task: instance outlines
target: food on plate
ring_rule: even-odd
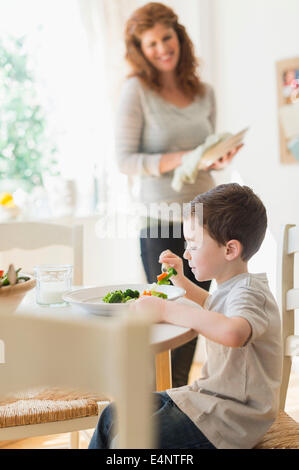
[[[126,303],[126,302],[138,299],[140,296],[140,294],[138,290],[134,290],[128,289],[124,291],[120,290],[116,290],[111,292],[109,292],[102,298],[103,302],[108,303]],[[144,291],[141,295],[141,296],[146,295],[151,295],[166,299],[168,298],[167,294],[161,293],[163,292],[158,292],[152,285],[149,290],[144,290]]]
[[[140,294],[137,290],[134,291],[130,289],[125,290],[127,291],[118,290],[110,292],[105,295],[102,300],[106,303],[124,303],[130,300],[134,299],[139,298]]]
[[[177,275],[177,271],[172,267],[168,267],[166,273],[165,271],[158,275],[157,276],[157,284],[160,285],[169,285],[170,283],[169,279],[173,276]]]
[[[166,294],[156,291],[152,289],[152,290],[145,291],[147,290],[145,290],[142,295],[156,296],[161,298],[166,299],[168,298],[167,294]]]
[[[13,265],[11,264],[6,272],[4,270],[0,270],[0,288],[5,286],[12,285],[23,282],[27,281],[31,278],[30,277],[22,275],[21,277],[19,274],[22,268],[19,268],[15,270]]]

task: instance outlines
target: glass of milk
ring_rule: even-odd
[[[40,265],[35,267],[34,269],[36,280],[36,300],[38,304],[45,306],[51,306],[51,307],[68,305],[67,304],[62,297],[65,292],[71,289],[72,285],[72,265],[65,264],[67,265]]]

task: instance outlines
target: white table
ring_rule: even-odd
[[[176,348],[190,341],[197,336],[197,332],[189,328],[168,324],[155,324],[152,326],[151,343],[152,349],[155,354],[156,370],[156,391],[162,391],[171,388],[171,350]],[[22,303],[17,307],[16,313],[48,317],[54,317],[72,319],[85,319],[86,321],[95,319],[95,315],[91,315],[74,305],[70,305],[59,307],[44,307],[37,304],[35,300],[35,288],[32,291],[28,292]],[[188,304],[197,305],[186,299],[179,299],[178,301]]]

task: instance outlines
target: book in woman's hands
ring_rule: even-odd
[[[216,143],[208,147],[202,154],[200,158],[198,169],[204,169],[211,165],[224,156],[229,152],[233,151],[235,148],[243,143],[244,137],[249,128],[246,128],[238,133],[233,135],[229,134],[224,134],[222,138]]]
[[[207,137],[203,144],[200,145],[190,152],[183,155],[181,165],[174,170],[173,178],[171,184],[172,189],[177,192],[181,191],[184,184],[195,184],[197,176],[199,170],[205,170],[216,161],[227,154],[228,152],[232,151],[239,145],[243,143],[244,136],[248,129],[244,129],[244,130],[234,135],[226,133],[216,134],[212,134]]]

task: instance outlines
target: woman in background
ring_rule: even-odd
[[[181,165],[182,157],[204,142],[207,137],[215,131],[216,110],[214,93],[211,86],[201,81],[197,73],[198,62],[194,54],[194,48],[184,26],[179,23],[177,15],[168,7],[160,3],[151,2],[136,10],[127,21],[125,33],[126,58],[133,70],[122,89],[117,116],[116,137],[116,150],[118,166],[121,172],[131,177],[138,177],[139,185],[137,200],[148,206],[152,203],[177,203],[181,204],[190,202],[195,196],[208,190],[215,186],[210,170],[217,170],[225,167],[231,160],[238,149],[227,155],[212,165],[205,171],[199,171],[194,184],[186,184],[179,193],[172,189],[171,184],[174,170]],[[155,282],[160,271],[159,254],[168,248],[182,258],[184,250],[184,242],[181,219],[170,224],[168,239],[161,235],[161,216],[154,220],[158,228],[158,236],[150,238],[149,225],[153,226],[153,220],[146,219],[140,235],[141,256],[148,283]],[[172,351],[172,388],[187,384],[197,339]],[[184,272],[187,277],[196,282],[188,263],[184,260]],[[198,283],[204,289],[209,290],[210,282]]]

